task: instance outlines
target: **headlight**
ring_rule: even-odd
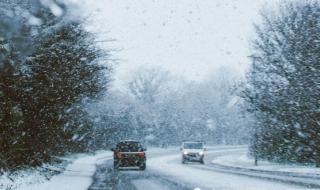
[[[189,153],[186,151],[184,151],[183,154],[185,154],[185,155]]]
[[[202,152],[197,153],[200,155],[203,155],[205,153],[201,151]]]

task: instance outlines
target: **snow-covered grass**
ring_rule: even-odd
[[[248,155],[248,151],[246,150],[240,150],[242,151],[231,152],[230,154],[216,157],[212,160],[212,163],[227,166],[244,168],[251,169],[259,170],[272,171],[291,172],[305,174],[315,174],[320,175],[320,169],[312,165],[292,164],[285,164],[275,163],[267,161],[258,161],[258,166],[254,166],[254,159],[249,156]]]
[[[64,171],[68,164],[70,164],[72,161],[71,157],[66,157],[61,163],[51,164],[52,165],[46,164],[42,165],[42,167],[32,168],[27,168],[12,172],[7,172],[0,176],[0,189],[8,190],[12,190],[21,189],[21,188],[26,186],[30,186],[37,183],[42,183],[49,180],[49,179],[55,175],[57,175]]]
[[[96,167],[96,163],[104,159],[111,158],[112,153],[108,151],[100,151],[95,154],[77,154],[68,156],[63,158],[64,162],[60,164],[52,165],[45,165],[41,167],[34,169],[28,169],[17,172],[11,175],[5,174],[0,177],[0,189],[7,190],[72,190],[86,190],[91,185],[92,181],[92,177],[95,171]]]

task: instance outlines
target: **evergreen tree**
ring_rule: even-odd
[[[89,144],[92,140],[92,123],[84,107],[86,102],[99,98],[109,84],[111,69],[107,63],[108,54],[95,46],[94,36],[84,30],[81,23],[57,16],[44,4],[37,1],[11,1],[0,1],[0,5],[5,5],[13,13],[18,10],[24,10],[31,18],[26,18],[16,14],[7,14],[1,15],[0,26],[9,26],[0,29],[0,147],[0,167],[4,169],[13,169],[25,165],[35,166],[47,162],[54,161],[54,156],[63,154],[67,152],[82,151],[88,150]],[[28,19],[39,19],[37,25],[30,24]],[[10,23],[10,15],[14,15],[13,21],[16,26]],[[66,12],[66,8],[60,5],[61,10]]]
[[[298,1],[282,3],[279,11],[264,11],[262,14],[262,23],[256,27],[256,38],[253,43],[254,47],[254,51],[252,57],[252,65],[248,78],[249,84],[244,94],[251,107],[251,110],[256,114],[257,123],[251,149],[254,155],[261,158],[278,161],[303,162],[315,163],[320,167],[320,120],[319,103],[320,91],[320,40],[320,4],[318,0],[312,1]]]

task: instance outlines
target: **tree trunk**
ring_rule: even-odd
[[[257,166],[258,166],[258,158],[259,157],[255,156],[254,165]]]

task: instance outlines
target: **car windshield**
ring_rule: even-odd
[[[117,151],[124,152],[138,152],[143,151],[143,149],[140,143],[136,142],[122,142],[118,144],[117,143],[116,149]]]
[[[203,147],[203,143],[193,142],[189,142],[191,143],[184,143],[183,146],[185,149],[202,149]]]

